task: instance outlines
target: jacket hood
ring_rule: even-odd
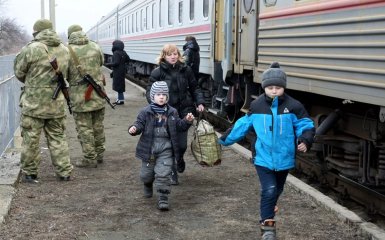
[[[183,49],[184,51],[188,48],[194,51],[199,51],[200,49],[200,48],[197,42],[193,40],[189,40],[191,41],[188,41],[184,44]]]
[[[83,31],[79,31],[71,34],[69,39],[68,42],[69,44],[80,45],[84,45],[88,43],[89,41],[88,37],[86,35]]]
[[[114,42],[113,40],[113,45],[112,50],[113,52],[117,50],[119,50],[123,51],[124,47],[124,43],[120,40],[115,40]]]
[[[48,46],[52,46],[55,47],[60,45],[61,41],[59,37],[56,33],[56,32],[50,29],[47,29],[42,31],[37,34],[32,42],[37,41],[35,42],[40,42]]]

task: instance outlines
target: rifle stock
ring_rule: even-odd
[[[92,87],[100,97],[104,98],[109,105],[114,109],[115,109],[115,105],[111,103],[109,98],[105,92],[103,91],[101,86],[97,84],[93,78],[88,74],[86,74],[83,78],[83,80],[89,84],[89,86],[93,86]]]
[[[70,114],[72,114],[72,106],[69,95],[68,88],[64,80],[64,77],[61,71],[59,70],[57,60],[56,58],[52,58],[54,59],[50,60],[50,63],[52,67],[55,71],[56,75],[55,79],[57,80],[57,86],[54,91],[52,98],[54,100],[56,100],[60,91],[62,92],[66,100],[68,108]]]

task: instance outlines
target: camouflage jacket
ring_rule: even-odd
[[[59,69],[63,74],[65,79],[67,76],[69,57],[68,49],[64,46],[56,33],[53,30],[47,29],[38,33],[30,43],[23,47],[16,57],[14,63],[14,69],[15,75],[24,85],[20,98],[20,106],[22,110],[22,114],[33,117],[46,119],[55,118],[61,118],[65,116],[65,109],[66,105],[64,95],[60,92],[57,99],[53,100],[52,97],[57,84],[55,80],[55,72],[50,64],[50,60],[55,56],[57,60]]]
[[[89,74],[95,81],[99,85],[103,88],[101,67],[104,62],[104,56],[99,46],[95,42],[89,41],[85,33],[80,31],[71,34],[69,41],[69,45],[73,50],[84,73],[82,74]],[[82,80],[82,76],[78,70],[71,54],[70,55],[70,60],[68,78],[70,85],[70,96],[73,106],[73,112],[88,112],[101,109],[105,107],[105,100],[97,94],[95,90],[91,90],[90,98],[85,99],[86,93],[89,85]]]

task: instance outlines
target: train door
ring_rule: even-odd
[[[240,69],[241,68],[246,68],[251,69],[254,67],[256,56],[257,17],[257,0],[243,0],[237,1],[238,5],[237,7],[238,13],[238,21],[237,28],[238,26],[237,37],[237,53],[236,60],[237,64],[241,65]],[[242,69],[241,71],[238,73],[242,73]]]

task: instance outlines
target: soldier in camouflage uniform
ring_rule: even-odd
[[[33,27],[34,32],[33,34],[34,38],[30,43],[26,45],[16,57],[14,63],[14,69],[15,75],[24,85],[20,98],[21,116],[21,134],[23,138],[21,158],[21,169],[23,173],[23,177],[26,182],[37,183],[38,169],[40,161],[40,149],[39,144],[41,131],[44,130],[53,165],[58,179],[65,181],[70,180],[70,175],[73,168],[70,162],[69,151],[65,133],[66,123],[65,100],[64,95],[60,92],[57,99],[53,100],[52,97],[57,84],[55,77],[55,72],[53,68],[50,64],[50,60],[54,57],[56,57],[59,69],[63,74],[65,79],[68,69],[69,55],[68,50],[61,42],[58,36],[52,29],[52,23],[48,20],[43,19],[36,21]]]
[[[95,90],[83,80],[84,74],[89,74],[95,81],[99,85],[103,88],[103,84],[104,76],[101,71],[101,67],[104,61],[104,56],[99,46],[94,42],[90,41],[82,30],[81,26],[77,25],[73,25],[68,28],[69,47],[71,59],[70,60],[69,75],[68,80],[70,84],[70,96],[73,103],[73,114],[75,121],[78,134],[78,138],[81,144],[84,156],[82,160],[74,164],[79,167],[93,168],[97,167],[97,163],[103,163],[103,154],[105,150],[105,136],[103,123],[105,112],[105,100],[97,94]],[[73,51],[71,54],[71,48]]]

